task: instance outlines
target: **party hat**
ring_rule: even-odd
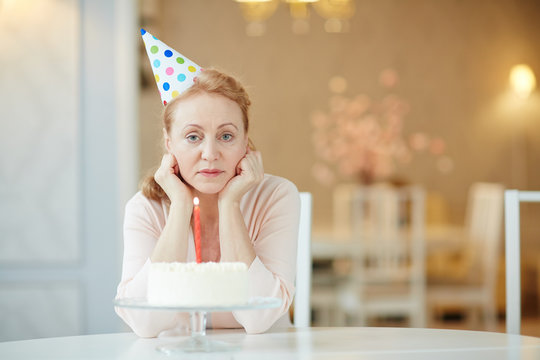
[[[195,79],[202,69],[200,66],[167,45],[145,30],[141,28],[141,33],[156,82],[159,91],[164,105],[193,85]]]

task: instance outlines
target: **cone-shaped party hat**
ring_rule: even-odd
[[[156,82],[163,104],[165,105],[177,96],[192,86],[196,77],[201,72],[201,67],[164,43],[143,29],[141,29],[141,33]]]

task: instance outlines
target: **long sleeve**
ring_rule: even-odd
[[[158,239],[164,225],[165,217],[165,210],[162,204],[147,199],[139,192],[126,204],[124,224],[124,253],[121,283],[118,285],[116,298],[145,298],[151,253]],[[162,331],[175,327],[182,316],[166,311],[154,311],[130,309],[116,307],[115,311],[130,327],[140,337],[155,337]]]
[[[244,196],[241,202],[241,209],[256,255],[248,270],[249,297],[276,297],[282,299],[282,304],[279,308],[263,310],[216,313],[209,314],[209,322],[213,328],[235,328],[244,327],[247,333],[257,333],[264,332],[272,326],[291,326],[288,311],[294,295],[294,282],[296,271],[296,258],[300,205],[299,195],[295,185],[286,179],[266,174],[263,181]],[[122,278],[117,290],[117,298],[127,298],[146,297],[146,290],[151,253],[165,225],[167,217],[167,210],[165,204],[150,200],[138,193],[126,205],[124,225],[124,253]],[[189,324],[188,314],[116,308],[117,313],[140,337],[155,337],[162,331]],[[188,261],[195,261],[195,252],[192,237],[188,243]]]
[[[247,333],[258,333],[266,331],[279,319],[283,317],[288,317],[288,311],[294,295],[294,284],[296,269],[297,242],[299,223],[300,203],[298,191],[293,183],[278,177],[266,176],[263,187],[260,191],[254,191],[246,200],[246,207],[251,209],[244,214],[255,250],[256,256],[248,271],[250,297],[276,297],[282,299],[282,304],[279,308],[254,311],[241,311],[233,312],[233,316],[245,329]]]

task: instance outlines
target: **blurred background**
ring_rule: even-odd
[[[504,331],[504,242],[502,190],[507,189],[540,190],[540,94],[535,85],[540,69],[540,4],[534,0],[459,1],[455,0],[342,0],[249,2],[228,0],[0,0],[0,341],[125,330],[111,307],[121,272],[123,204],[136,192],[139,180],[155,168],[161,156],[161,103],[138,29],[142,27],[201,66],[218,68],[239,77],[252,97],[250,136],[263,155],[266,172],[290,179],[300,190],[313,193],[313,325],[427,326]],[[395,238],[424,250],[411,254],[397,253],[398,263],[414,269],[410,279],[401,279],[399,296],[377,287],[374,307],[367,306],[372,295],[361,295],[368,270],[361,269],[365,263],[384,262],[373,249],[368,260],[350,256],[363,247],[359,239],[376,236],[376,228],[365,225],[374,220],[377,204],[385,215],[381,222],[397,221]],[[540,203],[521,206],[523,334],[540,336]]]

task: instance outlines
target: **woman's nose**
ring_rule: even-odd
[[[202,154],[202,158],[205,160],[210,161],[218,159],[219,155],[219,151],[217,145],[215,141],[209,140],[205,140],[203,144]]]

